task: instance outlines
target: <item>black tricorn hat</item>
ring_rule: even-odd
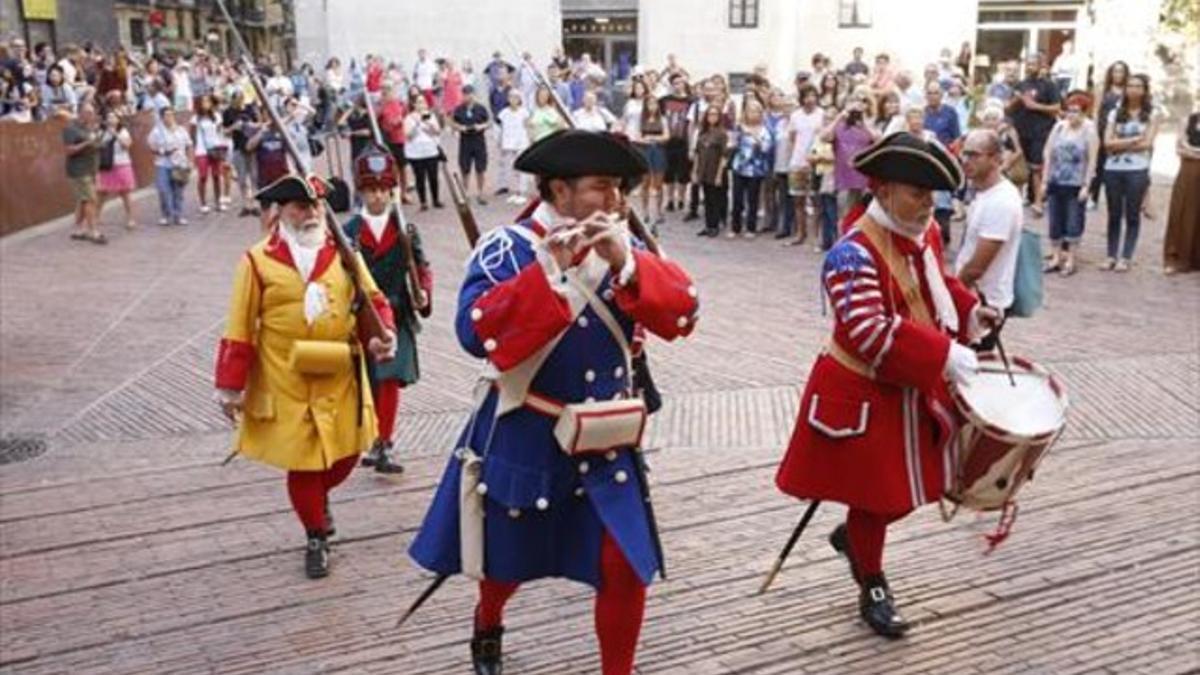
[[[904,183],[932,190],[947,191],[957,190],[963,183],[963,172],[957,160],[936,140],[926,141],[904,131],[897,131],[882,138],[855,156],[853,162],[854,168],[865,175],[883,181]]]
[[[257,192],[255,198],[266,202],[282,204],[295,201],[310,202],[316,202],[322,200],[331,190],[331,186],[318,176],[311,175],[306,178],[296,174],[287,174]]]
[[[635,181],[648,171],[645,159],[623,136],[606,132],[597,132],[569,129],[555,132],[541,139],[528,148],[516,159],[514,166],[517,170],[548,178],[573,178],[585,176],[608,176]]]

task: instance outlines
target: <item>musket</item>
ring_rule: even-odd
[[[549,92],[551,103],[560,116],[569,128],[576,128],[575,121],[553,87],[535,65],[523,59],[524,64],[531,70],[539,86],[546,88]],[[649,251],[657,256],[661,256],[661,250],[656,240],[645,226],[636,212],[631,207],[626,214],[630,232],[644,243]],[[512,50],[516,51],[516,46],[509,35],[504,35]]]
[[[356,319],[368,338],[384,339],[388,331],[379,313],[370,301],[365,284],[356,265],[357,253],[337,221],[332,208],[326,200],[324,211],[327,228],[332,235],[342,264],[355,289]],[[306,178],[311,167],[305,165],[294,140],[283,125],[276,110],[272,107],[250,57],[249,47],[235,24],[223,0],[215,0],[233,35],[241,53],[241,60],[256,96],[262,103],[271,124],[282,137],[285,148],[292,161]]]
[[[450,171],[443,152],[441,158],[443,174],[446,178],[451,199],[454,205],[466,238],[470,246],[473,250],[480,236],[479,227],[469,203],[465,185],[459,173]]]
[[[398,218],[399,234],[398,238],[405,261],[410,295],[415,309],[422,317],[428,317],[432,310],[432,304],[428,302],[421,286],[419,272],[416,263],[411,233],[416,231],[408,222],[403,211],[402,196],[400,192],[401,178],[400,173],[402,169],[398,163],[393,163],[393,172],[396,185],[391,192],[392,206]],[[374,143],[382,152],[391,152],[383,139],[369,91],[364,90],[362,95],[366,105]],[[354,157],[351,161],[353,167]]]

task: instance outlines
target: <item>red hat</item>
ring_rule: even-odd
[[[374,187],[390,190],[397,186],[396,162],[391,154],[372,145],[356,158],[354,167],[355,185],[358,190]]]

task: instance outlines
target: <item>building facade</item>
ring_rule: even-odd
[[[141,52],[172,51],[187,53],[202,48],[217,54],[236,54],[236,39],[215,0],[115,0],[114,9],[118,33],[123,44]],[[291,0],[224,0],[235,24],[256,55],[274,54],[284,64],[290,63],[294,52],[293,31],[291,27]]]
[[[120,37],[117,23],[114,18],[114,0],[0,0],[0,36],[20,36],[31,46],[44,42],[54,47],[56,51],[69,44],[83,45],[89,42],[99,47],[112,48],[118,44]]]

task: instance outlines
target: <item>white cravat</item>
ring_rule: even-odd
[[[287,245],[299,274],[306,283],[304,302],[304,307],[306,322],[311,326],[325,311],[328,305],[326,291],[322,285],[309,281],[316,263],[319,252],[323,246],[323,242],[313,246],[306,246],[301,244],[290,227],[280,224],[279,232]]]
[[[959,329],[958,314],[942,275],[941,267],[931,246],[923,242],[926,227],[922,227],[919,233],[914,234],[911,227],[906,227],[892,218],[881,205],[878,199],[874,199],[868,207],[867,214],[883,227],[917,244],[921,249],[925,280],[934,303],[936,316],[939,324],[953,333],[957,333]]]
[[[372,234],[376,242],[382,241],[382,237],[385,230],[390,219],[390,214],[386,209],[383,214],[377,215],[370,214],[364,205],[361,215]]]

